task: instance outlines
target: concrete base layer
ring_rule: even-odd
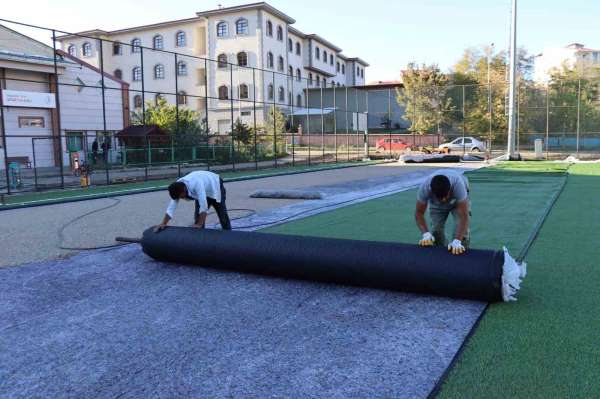
[[[143,254],[136,244],[113,250],[80,254],[60,262],[46,262],[0,269],[0,396],[14,398],[47,397],[130,397],[273,398],[424,397],[442,373],[483,308],[482,303],[270,278],[155,262]]]

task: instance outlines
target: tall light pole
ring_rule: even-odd
[[[510,45],[509,85],[509,112],[508,135],[507,155],[509,160],[515,160],[520,159],[520,155],[516,153],[515,143],[517,118],[516,112],[516,102],[517,76],[517,65],[518,61],[517,56],[517,0],[512,0],[511,36]]]

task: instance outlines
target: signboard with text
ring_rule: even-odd
[[[40,108],[56,108],[55,94],[53,93],[22,91],[12,90],[2,90],[2,97],[3,105],[7,107],[17,107]]]

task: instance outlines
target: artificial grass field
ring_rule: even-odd
[[[527,256],[528,274],[516,304],[491,304],[439,394],[443,398],[508,398],[600,398],[600,265],[598,259],[600,253],[597,230],[600,225],[600,164],[575,164],[570,168],[567,185],[552,210]]]
[[[600,165],[579,164],[571,167],[568,182],[527,255],[528,273],[516,303],[491,305],[444,384],[439,396],[454,398],[501,398],[600,397],[600,381],[598,377],[600,366],[600,268],[597,257],[599,253],[596,229],[600,224]],[[505,244],[514,256],[519,253],[563,183],[568,165],[549,162],[508,162],[470,174],[472,207],[472,247],[496,249]],[[270,232],[384,241],[417,242],[420,236],[413,220],[416,190],[405,192],[351,206],[271,228]]]

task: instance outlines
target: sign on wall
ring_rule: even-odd
[[[56,108],[55,95],[51,93],[10,90],[2,90],[2,95],[3,105],[7,107],[18,107],[41,108]]]

